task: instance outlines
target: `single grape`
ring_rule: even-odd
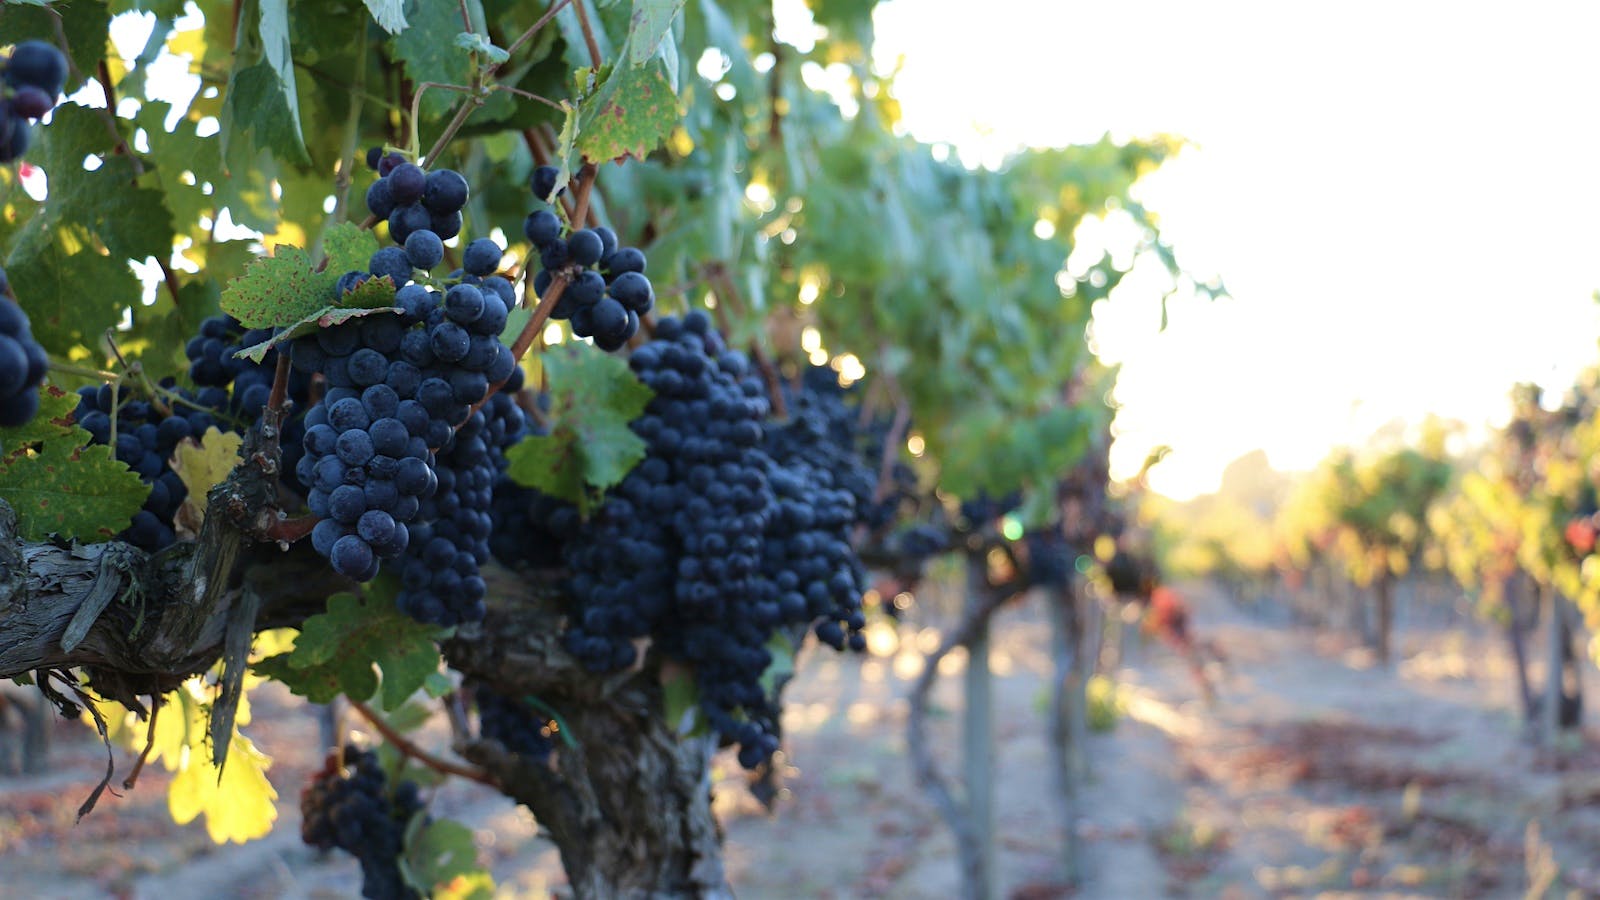
[[[560,173],[557,167],[545,165],[536,167],[533,172],[530,181],[531,190],[536,199],[545,202],[552,202],[556,184]]]
[[[405,205],[422,200],[425,191],[427,176],[423,170],[414,164],[407,162],[395,167],[387,177],[391,187],[391,194],[397,204]]]
[[[439,235],[428,229],[420,229],[408,235],[404,244],[404,252],[413,267],[425,270],[431,270],[442,262],[444,251],[443,243]]]
[[[488,238],[479,238],[469,243],[463,254],[463,269],[470,274],[481,276],[491,275],[496,271],[504,251],[496,242]]]
[[[561,231],[561,221],[556,214],[548,210],[538,210],[529,214],[524,223],[524,234],[536,248],[542,249],[559,238]]]
[[[13,88],[29,86],[44,91],[52,99],[60,94],[65,85],[68,70],[66,57],[54,45],[38,40],[27,40],[17,44],[5,66],[4,77],[6,84]]]
[[[598,263],[602,256],[604,247],[603,239],[594,231],[587,229],[581,229],[573,232],[568,239],[568,251],[570,260],[579,265],[587,267]]]
[[[459,212],[466,204],[469,194],[469,187],[465,179],[458,172],[448,169],[439,169],[428,173],[422,202],[433,215],[447,215]],[[441,238],[453,236],[440,233]]]

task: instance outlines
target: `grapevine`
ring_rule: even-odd
[[[528,808],[559,845],[575,897],[727,894],[707,785],[723,750],[777,797],[785,684],[815,645],[865,653],[872,567],[911,573],[1021,507],[969,503],[1056,481],[1084,424],[1064,424],[1051,402],[1079,366],[1088,311],[1120,276],[1106,263],[1080,278],[1063,268],[1077,223],[1120,202],[1176,276],[1153,217],[1130,202],[1133,183],[1177,147],[1164,139],[1064,151],[977,174],[899,134],[888,80],[852,82],[860,115],[811,86],[784,42],[720,5],[459,4],[304,5],[197,3],[148,5],[142,50],[108,32],[106,3],[2,4],[0,73],[0,537],[13,556],[0,589],[1,677],[27,677],[61,711],[93,720],[108,740],[169,768],[172,811],[202,819],[216,842],[256,840],[272,828],[276,771],[249,739],[248,691],[266,679],[317,705],[344,701],[409,764],[497,790]],[[359,858],[367,897],[492,894],[473,841],[426,817],[414,782],[394,782],[365,745],[335,750],[301,798],[306,843]],[[863,11],[817,9],[820,60],[871,47]],[[173,101],[157,88],[172,71],[199,78],[199,93]],[[82,807],[111,802],[109,773]],[[1039,206],[1043,196],[1076,197],[1071,209]]]

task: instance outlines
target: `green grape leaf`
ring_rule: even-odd
[[[274,256],[257,258],[222,291],[221,308],[249,328],[274,327],[302,323],[333,304],[335,286],[340,275],[349,270],[366,271],[370,257],[378,248],[377,238],[349,222],[331,229],[323,242],[328,262],[319,272],[308,252],[298,247],[280,245]],[[369,302],[378,298],[374,292],[362,293],[360,302],[347,305],[366,307],[389,304]],[[394,287],[389,281],[388,298],[393,299]]]
[[[339,298],[338,303],[340,309],[383,309],[394,308],[394,299],[398,290],[389,275],[368,279]]]
[[[686,0],[634,0],[630,24],[630,33],[628,41],[629,59],[633,66],[641,66],[656,54],[658,47],[669,31],[675,18],[685,5]]]
[[[596,493],[619,483],[646,452],[645,442],[631,431],[627,424],[642,413],[654,394],[633,375],[626,362],[586,344],[571,343],[549,350],[542,357],[550,400],[548,435],[526,437],[507,451],[510,476],[518,483],[573,502],[586,513],[596,499]]]
[[[83,248],[70,254],[55,242],[26,255],[14,254],[5,266],[22,306],[28,312],[35,337],[42,346],[59,355],[78,347],[93,347],[108,323],[115,322],[123,310],[138,303],[143,290],[126,262],[93,251],[88,235],[80,227],[63,228],[57,235]]]
[[[409,26],[404,12],[402,0],[364,0],[366,6],[375,21],[383,29],[391,34],[398,34]]]
[[[404,851],[399,860],[404,878],[423,895],[430,895],[435,886],[452,882],[457,879],[488,874],[480,871],[472,830],[459,822],[448,819],[431,819],[418,814],[410,822],[404,836]]]
[[[575,102],[562,101],[563,115],[563,124],[557,139],[557,155],[558,177],[553,190],[559,192],[569,184],[577,155],[577,140],[579,133],[579,118],[586,102],[586,95],[582,87],[585,81],[589,80],[586,75],[592,70],[583,69],[574,74],[579,87],[573,94],[579,99]]]
[[[94,110],[74,104],[57,106],[49,126],[39,129],[39,145],[29,158],[45,169],[49,179],[48,197],[24,230],[31,233],[23,242],[42,242],[40,235],[68,226],[81,226],[101,241],[113,256],[137,259],[171,253],[173,238],[171,216],[164,204],[161,190],[134,185],[136,166],[130,157],[112,152],[116,142],[108,132],[105,122]],[[98,163],[93,170],[84,168],[87,157],[95,157]]]
[[[679,122],[681,117],[679,102],[661,59],[654,57],[641,65],[621,65],[612,67],[593,98],[582,105],[577,126],[577,148],[588,161],[597,163],[620,159],[631,156],[642,159],[662,141]]]
[[[306,619],[293,650],[257,663],[260,672],[283,682],[292,691],[322,704],[341,693],[362,701],[379,689],[374,666],[383,673],[381,705],[385,711],[397,709],[439,669],[441,659],[436,641],[449,635],[452,630],[421,624],[400,612],[393,604],[342,592],[328,598],[327,611]]]
[[[429,673],[424,682],[423,689],[431,697],[437,699],[453,691],[456,687],[449,677],[442,672]]]
[[[410,26],[392,38],[393,53],[403,64],[407,75],[415,85],[426,82],[466,86],[472,78],[472,65],[470,53],[452,40],[442,40],[441,36],[459,33],[463,24],[458,3],[441,0],[407,0],[405,12]],[[453,92],[431,89],[423,93],[421,110],[424,117],[438,117],[447,113],[458,98]]]
[[[261,363],[272,348],[298,337],[357,318],[379,313],[400,312],[397,307],[343,308],[329,306],[318,310],[284,328],[267,340],[238,351],[235,356]],[[386,278],[369,281],[388,284]],[[353,291],[348,296],[356,296],[357,292]]]
[[[489,63],[497,65],[509,59],[509,53],[505,50],[496,46],[483,36],[472,32],[463,32],[456,35],[455,44],[463,49],[476,53]]]
[[[12,506],[18,517],[20,535],[27,540],[41,541],[53,534],[66,538],[87,541],[106,541],[127,527],[148,496],[149,488],[125,464],[114,459],[111,446],[89,444],[89,433],[70,421],[77,396],[50,385],[42,389],[40,413],[28,424],[16,429],[0,429],[0,497]]]
[[[306,166],[311,162],[301,127],[296,84],[289,37],[288,0],[243,0],[237,19],[238,25],[233,64],[220,116],[221,154],[232,168],[244,168],[262,149],[269,150],[279,160]]]
[[[222,291],[221,308],[249,328],[275,327],[302,319],[310,312],[329,305],[338,274],[330,270],[317,271],[308,252],[298,247],[279,245],[274,256],[263,256],[248,266],[244,273],[230,282]]]
[[[348,271],[367,271],[371,256],[379,249],[378,239],[371,230],[364,229],[353,223],[345,222],[328,229],[323,241],[323,248],[328,260],[325,270],[334,273],[334,282],[338,275]]]
[[[409,702],[402,705],[391,714],[385,717],[387,724],[396,731],[403,733],[413,731],[421,727],[431,718],[433,710],[429,705],[419,702]]]
[[[110,153],[113,140],[93,110],[67,103],[55,110],[50,127],[41,129],[39,143],[31,157],[48,175],[50,191],[43,204],[35,204],[19,191],[11,192],[17,203],[12,213],[22,223],[13,235],[5,263],[18,298],[31,317],[35,335],[47,349],[63,356],[78,347],[94,347],[104,327],[120,318],[123,309],[138,305],[143,292],[126,260],[169,255],[174,236],[161,191],[135,185],[132,159]],[[93,172],[84,168],[84,161],[91,156],[100,162]]]

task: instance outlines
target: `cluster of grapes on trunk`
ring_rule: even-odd
[[[1068,586],[1074,569],[1075,554],[1058,527],[1028,532],[1024,538],[1027,555],[1026,577],[1028,584],[1060,589]]]
[[[548,759],[556,744],[555,734],[557,726],[554,721],[528,704],[495,690],[484,682],[474,681],[469,685],[477,706],[479,717],[479,730],[481,737],[499,742],[506,751],[532,762],[541,763]]]
[[[187,496],[187,488],[169,464],[179,444],[187,439],[201,440],[209,428],[240,434],[252,427],[268,404],[279,351],[269,350],[260,364],[235,355],[239,350],[269,340],[271,329],[244,329],[237,320],[225,315],[206,318],[185,347],[193,389],[181,386],[172,378],[162,379],[154,396],[137,396],[129,387],[90,386],[79,389],[80,400],[74,414],[75,421],[89,432],[91,443],[112,445],[115,457],[137,473],[151,489],[142,507],[120,538],[151,553],[176,542],[175,516]],[[283,480],[288,488],[304,491],[295,475],[304,418],[299,412],[284,423],[282,432]],[[304,373],[294,373],[286,386],[286,397],[301,411],[309,404],[311,381]]]
[[[400,608],[421,621],[448,625],[482,619],[484,587],[477,568],[487,559],[490,494],[506,439],[521,432],[521,414],[509,397],[475,411],[494,386],[510,381],[520,373],[511,349],[499,340],[517,296],[511,283],[497,273],[504,251],[493,239],[478,239],[465,246],[461,268],[440,279],[430,274],[444,262],[443,240],[457,236],[468,191],[466,180],[450,169],[431,172],[392,156],[378,160],[379,178],[366,194],[373,215],[387,219],[393,245],[374,252],[367,271],[344,272],[334,290],[340,297],[372,278],[387,278],[397,289],[393,302],[400,312],[375,312],[297,339],[291,356],[296,369],[321,375],[326,392],[307,415],[303,457],[298,467],[311,513],[321,519],[312,532],[313,545],[340,574],[365,582],[376,576],[383,560],[401,561]]]
[[[67,79],[67,58],[55,47],[42,41],[30,40],[17,44],[9,57],[0,61],[0,163],[10,162],[22,156],[30,145],[32,136],[30,120],[38,120],[53,109]]]
[[[142,509],[135,514],[129,527],[118,536],[123,540],[152,553],[175,543],[174,517],[187,496],[187,487],[168,464],[180,440],[201,435],[217,421],[211,413],[199,408],[195,397],[169,380],[162,383],[172,394],[159,405],[148,399],[134,398],[130,390],[106,385],[81,387],[74,420],[89,432],[92,443],[113,446],[115,458],[129,466],[150,489]],[[170,402],[175,397],[189,402]]]
[[[32,336],[30,320],[20,306],[12,300],[9,280],[4,270],[0,268],[0,427],[18,427],[32,419],[39,407],[38,388],[48,369],[48,355]]]
[[[423,809],[416,782],[402,781],[390,789],[387,777],[375,753],[346,745],[341,763],[338,753],[330,754],[324,767],[303,790],[301,797],[302,838],[305,843],[322,850],[341,849],[357,858],[363,873],[363,896],[375,900],[411,900],[421,895],[404,880],[398,861],[404,850],[404,836],[411,819]]]
[[[201,406],[219,411],[241,431],[259,419],[269,402],[280,351],[275,347],[265,353],[260,363],[238,355],[240,351],[267,341],[273,336],[273,329],[246,329],[232,316],[220,315],[203,320],[198,334],[187,343],[185,353],[190,362],[189,375],[197,390],[196,398]],[[297,471],[303,452],[305,413],[310,403],[312,379],[304,371],[292,370],[286,385],[286,399],[292,404],[290,416],[282,423],[280,433],[281,463],[280,477],[285,485],[303,495],[309,487],[300,481]],[[194,435],[200,438],[203,429]]]
[[[557,272],[568,271],[570,279],[552,312],[552,318],[568,320],[575,336],[592,338],[597,346],[608,352],[622,348],[638,331],[641,317],[654,307],[654,290],[645,274],[646,256],[637,248],[620,246],[615,232],[608,228],[576,229],[563,236],[564,228],[561,218],[550,207],[531,211],[524,223],[524,233],[539,255],[541,270],[535,277],[534,290],[541,298],[547,293]],[[537,201],[554,202],[554,188],[559,172],[552,166],[540,166],[532,175],[532,189]]]
[[[756,768],[777,749],[777,708],[760,683],[773,658],[767,644],[780,632],[799,638],[813,624],[820,639],[836,647],[862,648],[861,572],[848,545],[848,530],[856,520],[855,497],[798,452],[780,451],[781,462],[768,451],[768,402],[763,383],[741,352],[730,351],[702,311],[658,320],[654,339],[634,349],[629,364],[655,395],[632,428],[647,444],[647,455],[586,520],[568,505],[538,499],[530,511],[545,518],[540,535],[560,544],[575,605],[564,643],[593,672],[612,672],[635,664],[639,639],[648,637],[663,654],[693,666],[706,723],[738,745],[741,764]]]

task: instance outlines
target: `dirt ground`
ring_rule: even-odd
[[[1118,672],[1126,712],[1114,731],[1091,738],[1092,777],[1084,789],[1080,821],[1082,883],[1074,893],[1061,884],[1065,827],[1056,813],[1041,703],[1050,666],[1045,620],[1037,605],[1005,612],[994,638],[999,881],[1008,898],[1301,897],[1524,897],[1535,882],[1551,897],[1600,897],[1600,734],[1593,730],[1554,753],[1536,751],[1523,737],[1514,712],[1506,653],[1470,624],[1402,627],[1400,664],[1384,670],[1347,642],[1242,613],[1211,592],[1195,587],[1196,626],[1226,657],[1219,704],[1209,710],[1170,651],[1131,640]],[[906,697],[924,648],[938,635],[914,613],[905,626],[873,636],[875,654],[864,659],[812,653],[788,692],[786,792],[770,817],[746,793],[731,759],[723,761],[717,804],[726,827],[729,877],[740,898],[945,898],[956,894],[953,840],[909,777],[904,736]],[[59,732],[50,775],[0,779],[0,898],[333,898],[359,895],[359,871],[347,856],[318,857],[298,841],[298,788],[320,757],[315,720],[294,698],[270,689],[258,696],[251,736],[275,761],[271,775],[280,792],[280,820],[271,837],[243,846],[214,847],[199,824],[175,827],[165,811],[166,774],[155,767],[125,796],[109,797],[76,826],[73,813],[104,765],[103,751],[86,730],[67,723]],[[442,787],[432,798],[434,812],[472,825],[504,897],[546,897],[561,890],[560,863],[525,811],[473,784]],[[939,685],[931,728],[947,773],[957,763],[960,664],[956,658]]]

